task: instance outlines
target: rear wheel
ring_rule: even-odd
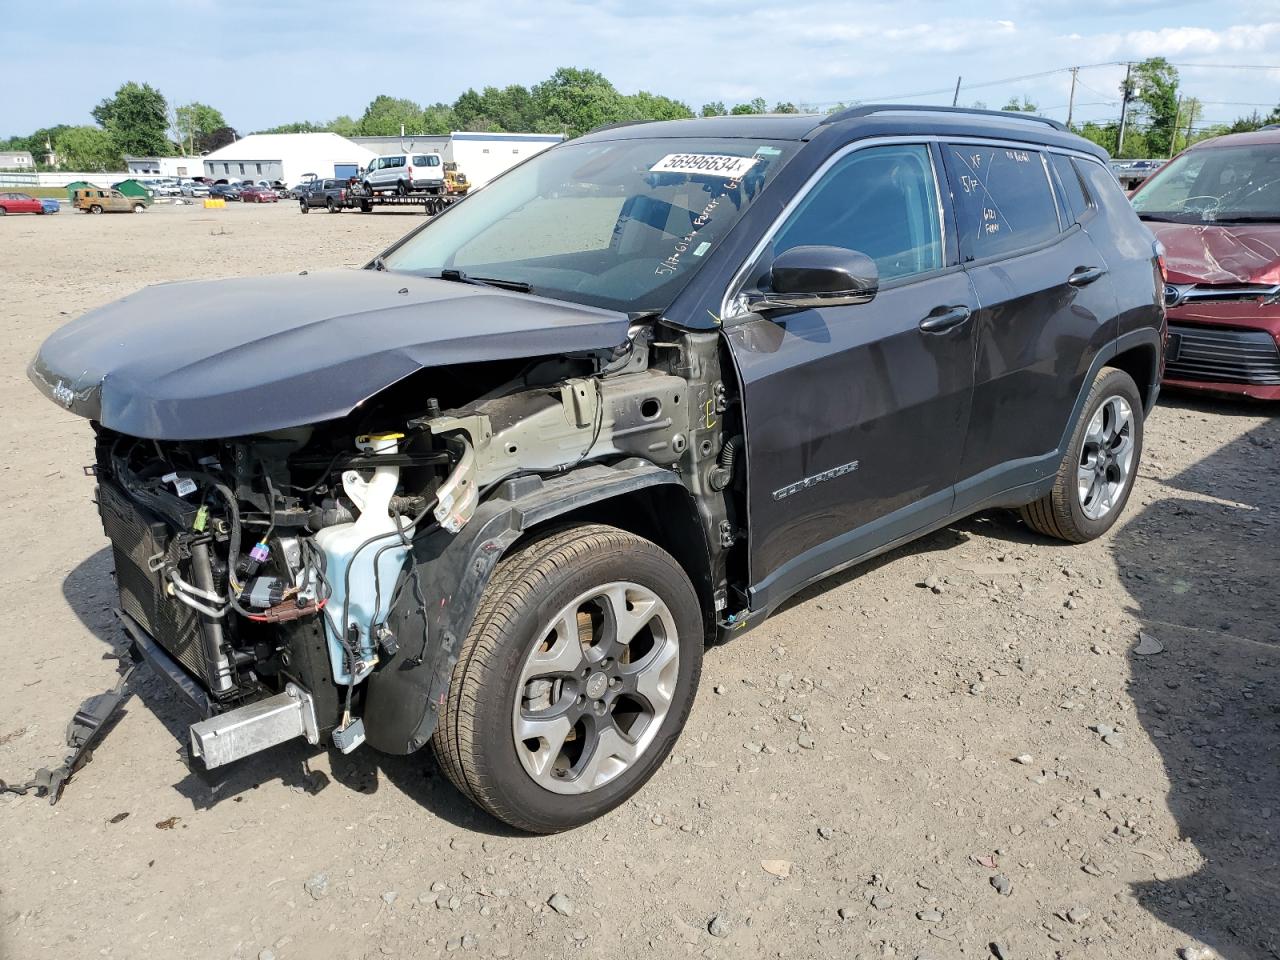
[[[1139,391],[1128,373],[1112,368],[1103,368],[1095,378],[1056,478],[1052,492],[1021,510],[1022,519],[1032,528],[1045,535],[1072,542],[1086,542],[1102,535],[1114,525],[1127,503],[1137,472],[1143,444],[1143,407]]]
[[[397,182],[396,191],[397,195],[402,196],[406,196],[409,192],[405,181],[401,180]]]
[[[501,560],[483,597],[471,630],[461,647],[445,705],[431,743],[441,766],[458,789],[494,816],[519,829],[535,833],[553,833],[589,822],[624,802],[650,778],[668,754],[686,721],[698,684],[704,637],[698,598],[680,564],[655,544],[615,528],[592,524],[570,528],[535,541]]]
[[[145,205],[141,203],[135,203],[132,209],[134,213],[142,213],[145,209]]]
[[[4,207],[0,207],[0,216],[4,216],[7,215],[7,211]]]
[[[89,209],[91,214],[102,214],[103,210],[102,206],[94,204],[96,205],[91,205]]]
[[[334,200],[328,199],[326,204],[328,211],[332,214],[340,212],[340,209]]]

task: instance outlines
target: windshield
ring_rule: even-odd
[[[1280,142],[1238,146],[1208,147],[1184,153],[1155,174],[1145,187],[1133,196],[1132,203],[1141,218],[1192,223],[1256,221],[1280,221]]]
[[[463,203],[406,240],[382,259],[386,269],[435,276],[446,269],[463,271],[468,277],[526,283],[536,294],[634,313],[665,309],[800,144],[794,142],[724,139],[651,139],[572,143],[545,151],[470,195]]]

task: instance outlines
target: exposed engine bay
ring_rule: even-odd
[[[367,740],[382,748],[405,753],[424,744],[432,720],[408,716],[404,703],[371,702],[403,699],[412,675],[424,700],[447,670],[460,626],[465,629],[472,552],[493,553],[490,544],[520,536],[519,521],[490,522],[483,537],[453,560],[456,576],[441,576],[451,543],[471,525],[481,505],[496,501],[488,516],[503,517],[501,504],[569,480],[582,466],[643,465],[645,482],[674,481],[684,488],[712,542],[704,545],[708,599],[718,611],[728,607],[728,569],[735,539],[734,468],[736,412],[721,374],[717,333],[673,333],[649,322],[634,324],[618,349],[531,360],[504,360],[424,371],[379,394],[343,418],[251,436],[204,440],[152,440],[122,434],[95,422],[99,511],[114,554],[122,618],[137,647],[206,717],[191,727],[191,750],[211,768],[298,736],[348,752]]]

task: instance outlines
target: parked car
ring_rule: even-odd
[[[327,208],[330,213],[339,213],[345,208],[351,206],[347,191],[348,181],[344,179],[327,178],[314,180],[302,185],[299,200],[301,213],[309,213],[312,208],[319,207]]]
[[[276,203],[279,199],[274,190],[269,187],[255,184],[243,187],[240,192],[240,199],[246,203]]]
[[[60,212],[61,208],[60,202],[57,199],[45,198],[40,199],[43,214],[55,214]]]
[[[1169,277],[1165,298],[1170,316],[1165,383],[1175,387],[1280,401],[1280,129],[1222,136],[1197,143],[1156,172],[1131,198],[1137,213],[1165,247]]]
[[[237,185],[226,183],[215,183],[210,187],[209,196],[212,198],[220,198],[229,201],[237,201],[241,199],[241,188]]]
[[[393,192],[402,195],[414,193],[443,194],[445,190],[445,177],[441,155],[416,153],[382,156],[374,159],[363,173],[362,182],[366,190],[374,193]]]
[[[150,182],[146,184],[147,188],[152,192],[153,196],[168,197],[174,197],[182,195],[181,187],[176,180],[165,179]]]
[[[210,189],[208,185],[200,181],[188,180],[181,183],[181,192],[183,196],[195,198],[206,197],[210,195]]]
[[[23,193],[9,192],[0,194],[0,215],[28,213],[41,214],[46,212],[40,200],[31,197]]]
[[[292,199],[301,199],[302,195],[310,189],[310,185],[315,181],[315,178],[309,178],[301,181],[288,189],[288,196]]]
[[[150,198],[127,195],[114,188],[109,189],[90,187],[75,190],[73,204],[78,210],[93,214],[100,214],[106,212],[127,212],[140,213],[145,211],[150,202]]]
[[[492,815],[525,831],[552,832],[578,826],[625,802],[665,761],[691,711],[706,642],[748,631],[803,587],[976,511],[1016,507],[1035,533],[1078,543],[1103,535],[1123,512],[1141,459],[1144,417],[1158,394],[1164,329],[1158,250],[1111,175],[1101,149],[1043,118],[899,105],[858,107],[824,116],[725,117],[612,126],[541,152],[357,269],[220,280],[215,297],[184,283],[154,285],[72,322],[46,340],[29,371],[36,386],[64,408],[94,422],[97,502],[114,553],[124,629],[139,654],[204,716],[189,728],[193,756],[214,767],[293,737],[405,755],[431,743],[447,777]]]

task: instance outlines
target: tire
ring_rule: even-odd
[[[340,213],[340,209],[335,202],[331,199],[329,199],[326,204],[328,212],[332,214]]]
[[[649,541],[606,525],[582,525],[560,530],[519,548],[499,562],[461,649],[431,745],[442,769],[462,793],[497,819],[528,833],[550,834],[580,826],[617,807],[643,786],[670,752],[688,716],[699,681],[704,640],[700,603],[687,576],[673,557]],[[642,610],[650,617],[640,626],[626,646],[610,646],[610,610]],[[517,731],[554,730],[553,720],[564,728],[558,736],[519,740]],[[529,701],[541,683],[537,707]],[[584,630],[595,642],[584,645]],[[557,621],[570,626],[556,632]]]
[[[1025,523],[1039,533],[1076,544],[1102,537],[1115,523],[1125,508],[1136,477],[1143,445],[1143,406],[1141,396],[1131,376],[1119,369],[1104,367],[1095,377],[1050,493],[1019,510]]]
[[[133,206],[132,211],[134,214],[145,212],[145,204],[138,203]]]
[[[397,181],[396,190],[396,194],[399,196],[404,196],[408,195],[409,191],[404,180]]]
[[[92,214],[99,214],[103,213],[103,208],[99,205],[90,205],[89,212]]]
[[[5,216],[7,215],[7,211],[4,207],[0,207],[0,216]]]
[[[305,201],[300,202],[300,207],[301,213],[305,214],[309,214],[310,210],[310,205]]]

